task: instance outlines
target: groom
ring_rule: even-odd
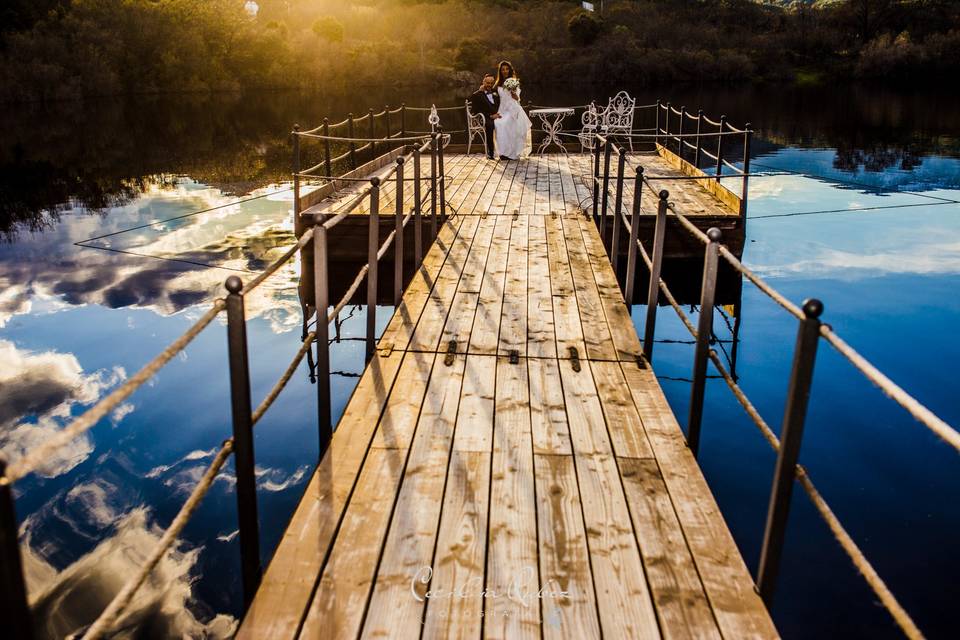
[[[486,136],[486,153],[488,158],[494,159],[494,120],[499,118],[500,99],[498,93],[494,88],[495,79],[491,74],[487,74],[483,79],[482,85],[479,90],[473,93],[469,98],[471,106],[471,111],[475,114],[482,114],[484,118]]]

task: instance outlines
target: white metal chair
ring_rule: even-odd
[[[628,136],[632,133],[636,101],[637,100],[624,91],[620,91],[614,97],[609,99],[608,104],[605,108],[598,108],[594,102],[590,104],[582,116],[582,122],[583,126],[580,135],[581,144],[584,148],[593,149],[596,134],[624,134]],[[633,152],[632,137],[628,137],[629,147]]]
[[[485,116],[482,114],[473,114],[471,109],[469,100],[465,100],[465,105],[468,137],[467,146],[467,154],[469,154],[475,136],[479,136],[485,153],[487,141],[485,126]]]

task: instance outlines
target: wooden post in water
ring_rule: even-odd
[[[697,456],[700,437],[708,360],[712,335],[714,304],[718,267],[719,244],[722,234],[718,228],[712,227],[707,232],[709,241],[705,248],[704,267],[702,280],[700,309],[698,321],[693,371],[693,377],[687,435],[688,445],[695,458]]]
[[[768,510],[757,580],[757,585],[761,596],[769,608],[772,604],[788,518],[796,469],[808,404],[821,326],[819,318],[823,311],[823,305],[818,299],[807,299],[803,305],[804,317],[799,324],[780,442]]]

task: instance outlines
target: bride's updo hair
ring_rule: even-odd
[[[498,63],[495,87],[501,86],[506,79],[512,77],[520,80],[513,66],[509,61],[504,60]],[[506,76],[504,75],[503,70],[504,65],[510,68]]]

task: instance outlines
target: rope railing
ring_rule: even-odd
[[[13,524],[13,532],[4,531],[0,563],[20,571],[5,577],[13,580],[0,596],[0,604],[10,615],[15,639],[27,634],[32,625],[23,576],[11,488],[14,483],[45,465],[62,447],[91,428],[134,393],[203,331],[222,312],[226,310],[233,424],[233,434],[222,447],[145,562],[125,584],[84,635],[84,639],[106,637],[164,555],[173,546],[230,455],[235,456],[244,610],[250,605],[262,575],[259,554],[259,523],[256,504],[256,477],[252,431],[291,380],[314,344],[317,348],[315,380],[317,384],[321,456],[326,449],[332,432],[330,409],[329,328],[367,279],[368,360],[374,354],[377,293],[377,263],[392,246],[395,250],[395,303],[399,303],[404,268],[403,231],[411,220],[415,220],[414,251],[416,262],[422,261],[421,209],[429,197],[431,234],[437,236],[437,219],[446,214],[443,144],[450,137],[440,128],[430,136],[392,138],[421,142],[379,177],[370,178],[370,185],[329,218],[326,211],[313,216],[313,225],[303,229],[295,243],[245,285],[234,275],[226,280],[227,297],[218,299],[193,325],[122,385],[71,422],[58,433],[7,466],[0,460],[0,521]],[[318,323],[305,336],[290,363],[255,410],[251,408],[246,333],[245,298],[292,259],[312,245],[314,253],[315,310],[327,321]],[[327,234],[364,200],[370,200],[370,259],[335,306],[329,309]],[[382,181],[395,179],[397,215],[394,229],[382,244],[377,244],[379,223],[379,195]],[[311,176],[295,169],[299,166],[299,137],[314,135],[294,129],[294,201],[295,229],[301,216],[299,178]],[[414,210],[401,216],[404,204],[403,185],[410,180],[414,185]],[[431,154],[430,176],[421,176],[420,158],[425,151]],[[404,178],[403,165],[413,157],[414,178]],[[326,160],[312,170],[331,163]],[[320,130],[330,130],[326,123]]]
[[[829,325],[820,322],[822,303],[808,299],[800,309],[748,268],[721,242],[722,232],[713,228],[704,233],[669,201],[669,191],[659,191],[656,224],[653,237],[653,255],[649,254],[637,234],[641,185],[646,184],[652,190],[642,167],[635,167],[633,219],[617,206],[614,234],[621,226],[632,240],[628,245],[628,272],[624,295],[628,305],[633,301],[633,267],[638,253],[650,273],[643,352],[646,359],[651,359],[655,333],[656,309],[661,294],[667,300],[696,344],[687,440],[692,453],[697,454],[707,375],[706,362],[710,361],[763,437],[778,454],[760,563],[756,581],[760,594],[769,606],[774,594],[794,479],[801,486],[839,544],[901,630],[908,638],[923,638],[922,634],[833,512],[798,459],[818,342],[823,338],[871,382],[942,440],[960,452],[960,433],[897,385],[840,338]],[[721,256],[740,274],[752,282],[767,296],[800,321],[781,438],[777,437],[710,344],[715,341],[712,328],[718,261]],[[685,314],[660,274],[668,215],[677,220],[681,228],[704,246],[705,258],[698,327]],[[599,148],[595,151],[593,212],[604,236],[607,198],[600,198],[600,184],[606,194],[611,176],[609,158],[612,147],[621,158],[620,168],[615,174],[617,194],[623,192],[625,150],[612,137],[602,139],[607,159],[601,173]],[[617,239],[612,238],[608,251],[616,251]]]

